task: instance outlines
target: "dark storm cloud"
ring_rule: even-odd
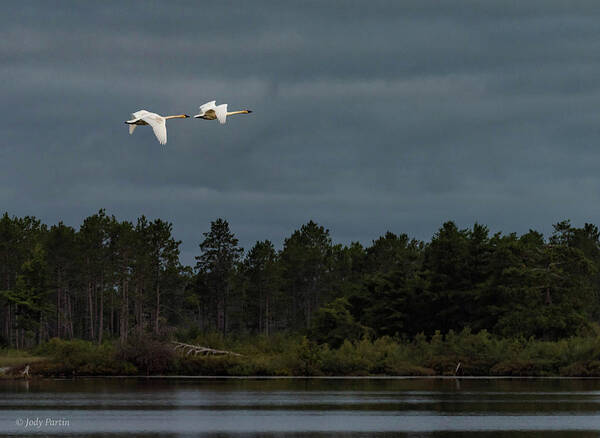
[[[311,218],[331,229],[336,240],[369,242],[389,229],[428,239],[444,220],[454,219],[463,227],[479,221],[498,231],[550,230],[553,222],[569,217],[577,224],[597,221],[600,153],[597,147],[600,92],[600,6],[595,2],[328,2],[216,2],[212,4],[191,2],[16,2],[0,19],[0,72],[3,126],[0,153],[0,208],[16,215],[32,214],[52,223],[61,220],[73,225],[102,207],[123,220],[145,215],[173,221],[177,237],[184,241],[184,261],[191,263],[202,233],[217,216],[226,217],[246,249],[257,239],[269,238],[277,242]],[[140,128],[130,137],[122,122],[140,107],[161,113],[194,113],[199,104],[214,98],[235,108],[252,108],[253,115],[233,118],[224,126],[200,120],[170,120],[167,145],[161,148],[148,128]]]

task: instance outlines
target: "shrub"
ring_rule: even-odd
[[[47,355],[49,359],[31,366],[33,373],[49,376],[56,375],[124,375],[135,374],[138,370],[131,364],[117,358],[115,348],[112,343],[104,343],[99,346],[88,341],[78,340],[65,340],[54,338],[37,348],[37,353]]]
[[[596,360],[584,362],[577,362],[561,368],[560,373],[561,376],[570,377],[600,377],[600,361]]]
[[[552,361],[546,360],[525,360],[515,359],[501,362],[493,366],[490,371],[490,375],[505,376],[547,376],[554,375],[556,370]]]
[[[147,375],[154,374],[163,374],[167,372],[173,367],[174,361],[174,351],[172,347],[164,342],[152,338],[147,336],[139,336],[130,338],[128,342],[120,346],[116,356],[117,358],[131,363],[138,369]]]
[[[333,348],[338,348],[346,341],[354,341],[359,339],[367,332],[367,328],[356,322],[350,312],[350,305],[346,298],[338,298],[327,305],[320,308],[317,312],[312,323],[309,337],[319,343],[326,343]]]
[[[309,341],[306,337],[302,337],[300,342],[292,351],[288,361],[288,368],[292,373],[293,375],[306,376],[310,376],[321,375],[322,359],[321,354],[322,348],[313,341]]]

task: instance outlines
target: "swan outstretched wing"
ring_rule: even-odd
[[[145,116],[153,114],[145,110],[140,110],[131,114],[132,118],[132,119],[126,122],[129,123],[129,134],[132,135],[136,127],[135,121],[136,122],[140,120]]]
[[[216,116],[218,120],[221,124],[226,124],[227,110],[228,105],[226,104],[221,104],[223,105],[216,106],[214,109]]]
[[[216,105],[216,101],[211,101],[204,104],[199,107],[200,113],[199,115],[203,115],[208,111],[212,109],[215,109]]]
[[[151,114],[151,113],[140,118],[151,126],[155,135],[157,139],[161,145],[165,145],[167,142],[167,138],[166,123],[164,118],[155,114]]]
[[[139,110],[139,111],[132,113],[132,118],[135,119],[139,119],[147,115],[153,114],[146,110]]]

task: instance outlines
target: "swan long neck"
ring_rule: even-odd
[[[239,111],[227,112],[226,114],[227,116],[239,114],[248,114],[252,112],[249,110],[241,110]]]
[[[188,118],[189,116],[185,114],[179,114],[181,115],[176,115],[164,116],[165,120],[177,118]]]

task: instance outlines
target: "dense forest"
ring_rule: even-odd
[[[181,333],[220,333],[232,336],[255,334],[270,336],[283,333],[305,334],[312,342],[338,348],[347,340],[376,339],[385,336],[402,339],[469,330],[475,334],[483,330],[499,338],[530,338],[556,340],[591,333],[600,317],[600,234],[597,227],[588,223],[578,229],[566,221],[556,224],[549,237],[532,230],[525,234],[491,234],[485,226],[476,223],[471,229],[459,229],[454,222],[445,222],[427,243],[402,234],[386,233],[366,247],[357,242],[346,245],[333,243],[328,230],[311,221],[287,237],[279,250],[269,240],[259,241],[247,251],[241,248],[227,221],[219,218],[211,223],[200,239],[195,267],[182,266],[179,260],[179,246],[170,223],[141,216],[136,222],[120,221],[102,210],[84,220],[79,230],[61,223],[49,227],[34,217],[12,217],[5,213],[0,219],[0,347],[29,348],[54,338],[87,340],[101,345],[104,339],[125,341],[131,336],[145,334],[169,338]]]

